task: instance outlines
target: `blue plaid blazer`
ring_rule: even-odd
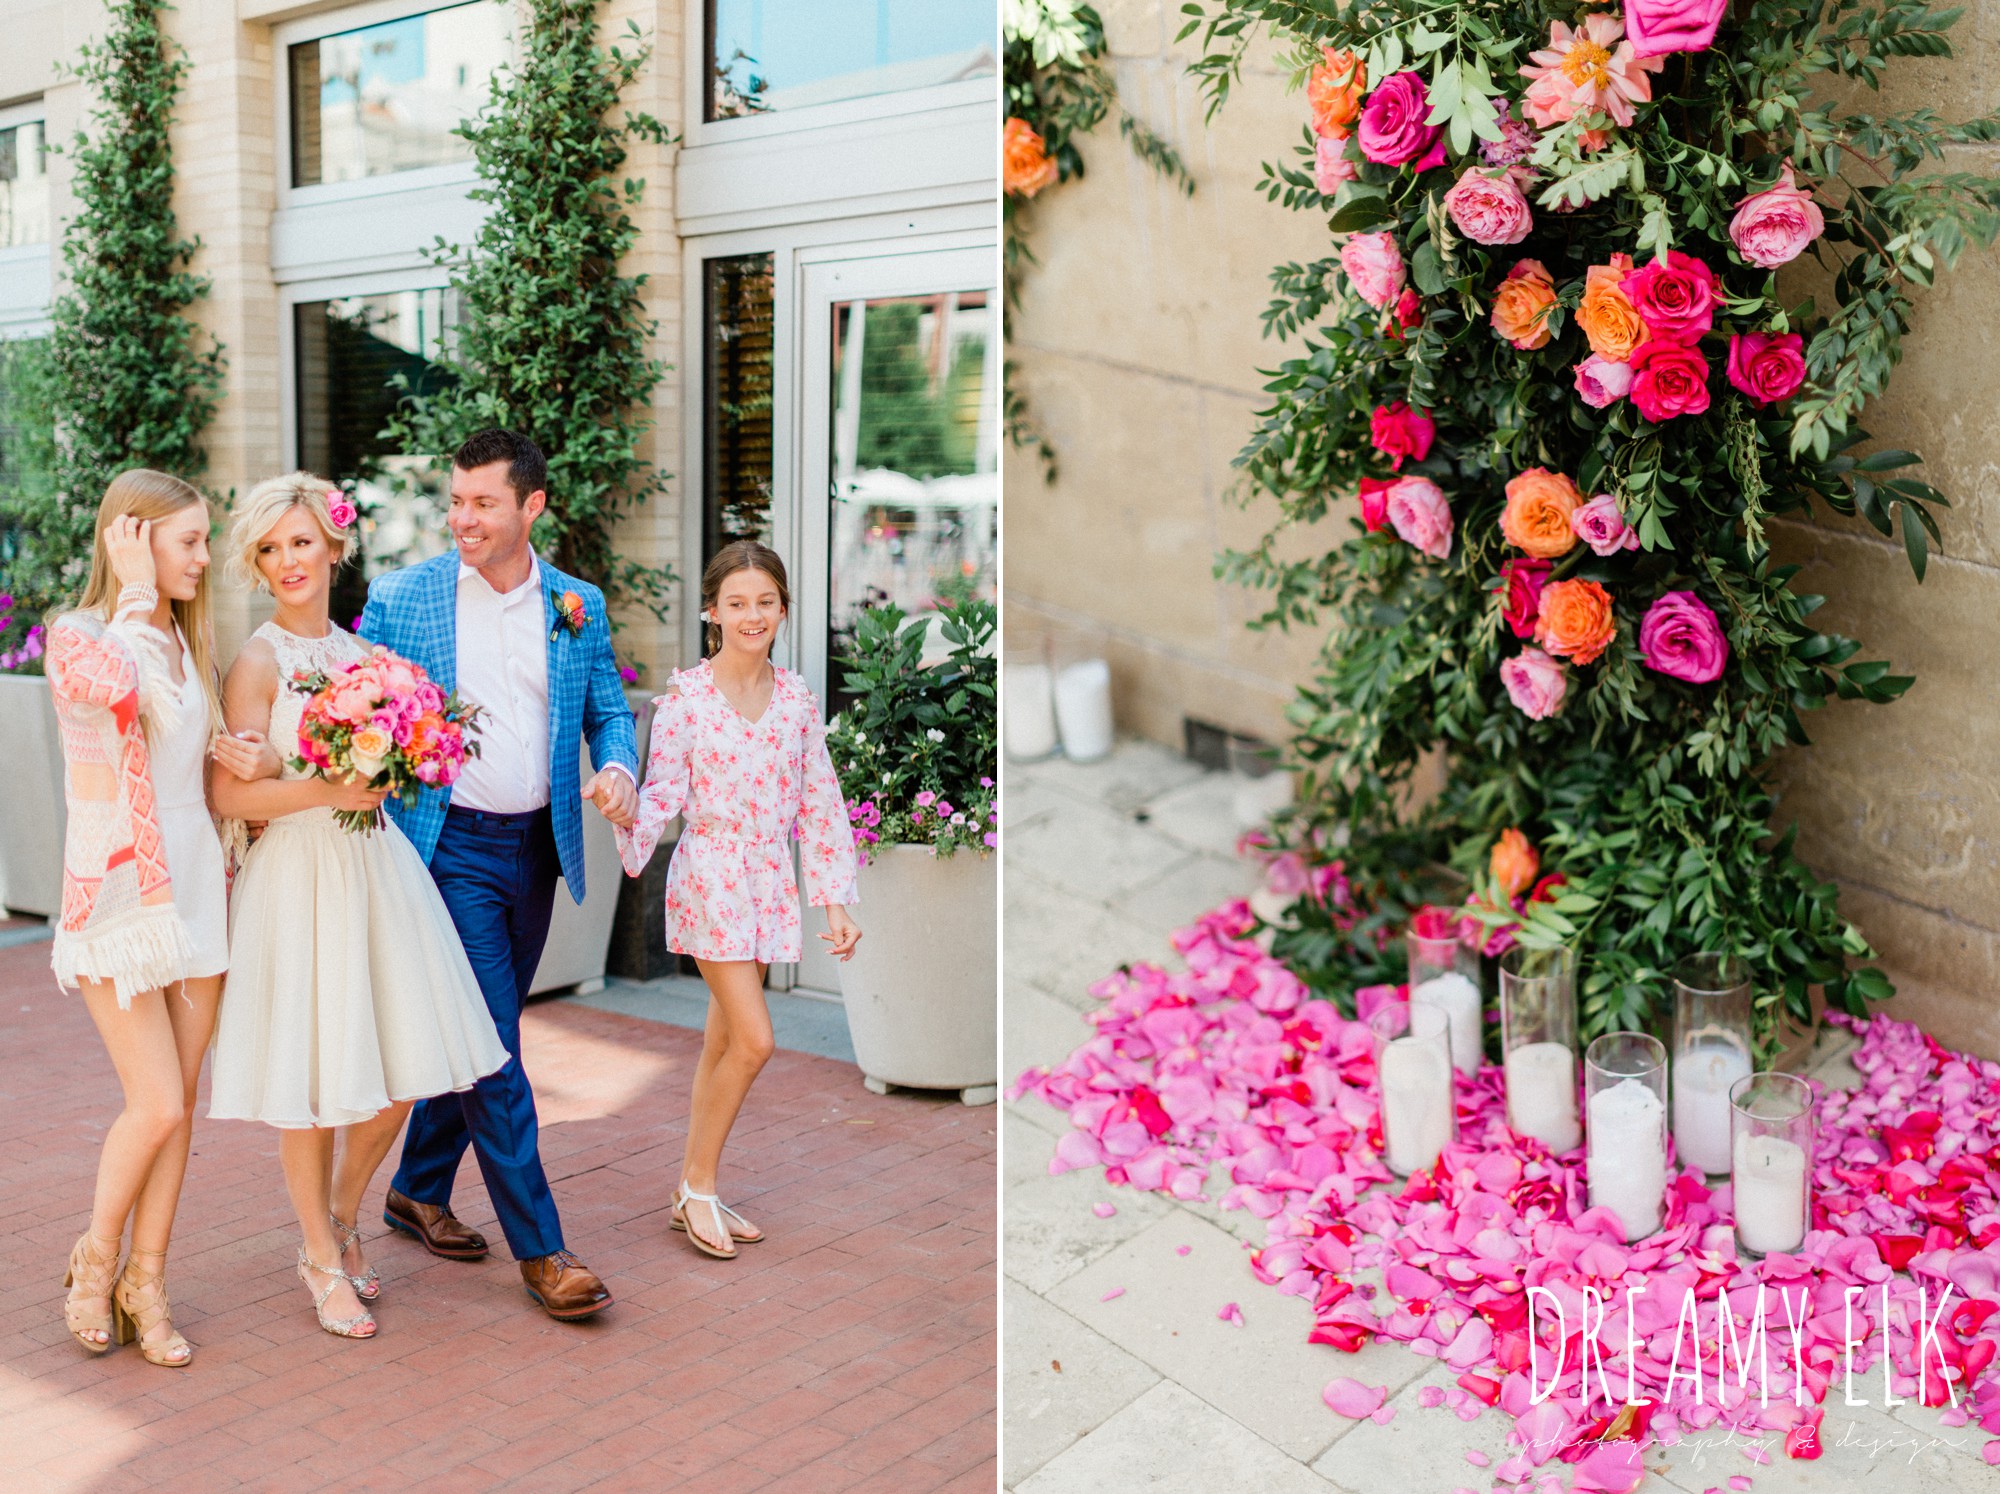
[[[620,763],[639,781],[634,724],[616,666],[602,591],[539,560],[544,619],[553,634],[548,643],[549,742],[552,821],[562,873],[576,903],[586,895],[578,737],[588,739],[594,769]],[[457,686],[456,595],[459,561],[455,550],[372,580],[359,634],[416,663],[447,693]],[[435,850],[451,795],[449,788],[427,789],[411,804],[388,800],[389,811],[428,863]],[[578,635],[556,627],[556,600],[567,590],[582,597],[588,620]]]

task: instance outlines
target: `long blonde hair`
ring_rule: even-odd
[[[77,609],[95,613],[108,622],[115,613],[119,588],[103,538],[109,523],[128,514],[142,521],[160,521],[206,499],[198,489],[178,478],[151,469],[135,468],[116,475],[107,487],[96,514],[90,574]],[[212,728],[220,731],[223,722],[213,640],[212,605],[208,572],[204,571],[191,601],[174,600],[170,603],[172,616],[186,638],[194,670],[206,700]]]

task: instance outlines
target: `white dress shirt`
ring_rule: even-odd
[[[479,756],[467,759],[452,791],[453,804],[494,813],[525,813],[550,805],[550,758],[547,648],[550,623],[543,601],[539,562],[532,555],[528,577],[510,592],[498,593],[475,568],[459,563],[456,593],[457,686],[464,698],[483,708]]]

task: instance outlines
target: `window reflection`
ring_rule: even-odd
[[[980,0],[708,0],[708,28],[712,74],[707,118],[717,119],[784,110],[992,75],[996,70],[996,6]]]
[[[30,121],[0,131],[0,249],[49,242],[51,237],[49,181],[46,172],[45,129],[42,121]]]
[[[723,546],[736,539],[771,540],[773,473],[773,255],[759,254],[707,260],[704,287],[705,357],[704,564]]]
[[[491,75],[508,57],[509,10],[497,0],[473,2],[321,38],[290,47],[293,186],[359,179],[472,159],[471,143],[452,132],[485,104]]]

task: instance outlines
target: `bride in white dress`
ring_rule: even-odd
[[[373,832],[348,832],[333,812],[379,807],[382,792],[307,775],[291,767],[305,697],[288,686],[291,677],[362,659],[368,647],[327,617],[332,573],[346,554],[349,537],[329,506],[343,496],[308,473],[260,483],[238,506],[231,530],[230,557],[276,598],[275,615],[248,640],[223,685],[227,735],[216,740],[214,790],[219,814],[266,825],[235,878],[230,909],[230,980],[216,1031],[210,1118],[255,1120],[279,1127],[282,1168],[305,1237],[297,1262],[323,1328],[344,1337],[372,1337],[377,1326],[364,1305],[380,1292],[379,1278],[364,1260],[355,1223],[364,1194],[415,1100],[466,1089],[508,1060],[437,887],[412,844],[385,814]]]

